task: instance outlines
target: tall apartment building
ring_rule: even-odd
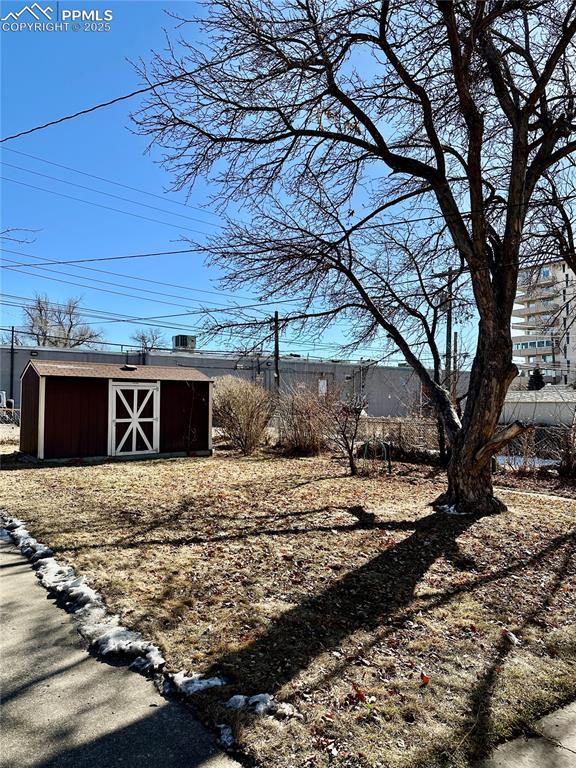
[[[576,275],[562,260],[538,267],[522,270],[519,279],[512,326],[515,362],[525,375],[537,367],[541,369],[547,381],[560,384],[573,383],[576,379]]]

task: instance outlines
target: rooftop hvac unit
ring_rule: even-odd
[[[176,335],[172,337],[173,345],[173,350],[196,350],[196,336],[190,335]]]

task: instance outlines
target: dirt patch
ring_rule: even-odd
[[[11,424],[0,424],[0,445],[7,449],[17,450],[19,444],[20,434],[20,429],[18,426]]]
[[[442,473],[425,468],[396,467],[392,477],[350,478],[331,458],[287,459],[267,454],[243,459],[229,453],[206,459],[185,459],[13,470],[0,474],[3,507],[27,521],[30,531],[88,579],[128,627],[139,631],[162,649],[171,670],[224,674],[231,684],[197,695],[197,709],[211,723],[230,723],[241,749],[265,766],[378,766],[463,766],[534,717],[576,695],[574,502],[502,494],[511,509],[505,515],[479,520],[433,515],[428,504],[443,487]],[[298,717],[256,717],[224,707],[230,695],[265,692],[295,706]],[[373,528],[353,512],[359,504],[375,513]]]

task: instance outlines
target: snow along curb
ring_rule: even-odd
[[[53,556],[52,550],[32,537],[22,520],[6,516],[0,511],[0,539],[14,543],[35,568],[37,577],[45,588],[62,600],[65,606],[75,617],[79,633],[88,643],[88,648],[102,658],[110,655],[131,659],[130,669],[145,674],[155,674],[158,687],[167,695],[174,689],[185,698],[191,698],[195,693],[212,687],[225,685],[228,681],[221,677],[206,678],[197,672],[187,677],[183,671],[173,674],[164,671],[165,660],[158,647],[145,640],[141,634],[122,626],[118,615],[108,613],[101,595],[90,587],[83,577],[78,577],[71,567],[58,562]],[[235,710],[245,709],[256,715],[273,715],[279,718],[303,717],[291,704],[276,701],[270,694],[260,694],[250,697],[238,694],[229,699],[225,706]],[[230,750],[234,744],[233,731],[228,725],[218,724],[221,745]],[[159,685],[163,680],[167,685]]]
[[[89,649],[104,658],[110,655],[121,656],[132,660],[130,668],[141,673],[159,673],[186,697],[206,688],[225,684],[226,680],[220,677],[204,678],[198,673],[187,678],[182,671],[173,675],[163,671],[165,661],[158,647],[146,640],[140,633],[132,631],[121,625],[119,616],[107,613],[102,596],[88,585],[83,577],[77,577],[72,568],[57,561],[53,556],[52,550],[32,537],[22,521],[16,518],[7,517],[0,512],[0,539],[13,542],[33,565],[37,577],[45,588],[58,596],[76,619],[79,633],[89,643]]]

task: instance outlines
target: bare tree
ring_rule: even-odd
[[[167,343],[165,335],[160,328],[151,327],[137,329],[130,337],[135,343],[139,345],[142,351],[147,352],[160,348],[165,347]]]
[[[366,400],[363,395],[349,393],[341,399],[337,398],[326,404],[329,419],[326,421],[332,426],[329,435],[329,441],[338,449],[343,452],[348,461],[351,475],[354,476],[358,475],[358,467],[356,457],[362,417],[365,415]]]
[[[364,231],[378,215],[396,232],[408,217],[425,236],[428,221],[440,222],[454,252],[454,266],[467,274],[478,318],[478,339],[464,412],[459,416],[445,387],[434,380],[404,328],[376,301],[366,272],[358,273],[359,252],[352,258],[345,238],[339,245],[332,229],[325,232],[322,257],[314,256],[300,274],[308,315],[339,317],[332,304],[323,310],[328,267],[338,275],[330,286],[343,291],[344,300],[333,297],[345,310],[366,309],[384,333],[389,335],[419,376],[440,412],[451,448],[447,492],[435,501],[439,509],[482,514],[505,508],[492,492],[491,457],[525,428],[519,422],[499,431],[498,419],[508,386],[515,376],[510,324],[527,225],[534,209],[550,200],[544,177],[556,172],[576,149],[574,84],[576,13],[575,0],[487,0],[483,1],[363,0],[208,0],[208,15],[200,21],[202,44],[169,45],[167,53],[156,55],[144,76],[149,83],[171,80],[170,84],[154,89],[136,119],[141,130],[165,148],[166,165],[175,173],[175,188],[188,188],[202,175],[220,184],[221,199],[254,205],[271,197],[294,200],[299,213],[306,198],[326,191],[334,205],[367,212],[357,223]],[[286,291],[282,268],[272,282],[262,257],[245,277],[264,284],[263,296],[277,296]],[[425,273],[427,282],[444,267]]]
[[[79,309],[80,298],[70,298],[62,303],[51,302],[47,295],[36,294],[34,302],[22,308],[24,319],[21,335],[25,337],[32,337],[38,346],[44,346],[72,348],[82,346],[94,346],[102,340],[102,333],[94,329],[83,320]]]

